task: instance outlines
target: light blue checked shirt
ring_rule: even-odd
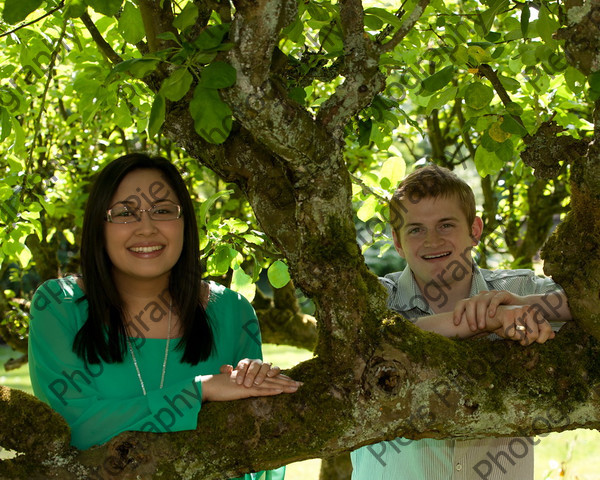
[[[534,471],[533,447],[539,440],[532,438],[520,438],[505,437],[468,440],[444,440],[424,439],[416,441],[402,438],[362,447],[351,453],[353,469],[352,480],[522,480],[533,479]],[[474,265],[470,297],[483,291],[496,290],[506,290],[518,295],[542,294],[560,290],[559,286],[550,279],[537,276],[532,270],[484,270]],[[388,291],[388,307],[414,322],[420,317],[434,314],[421,292],[410,269],[392,273],[380,279]],[[552,324],[555,329],[561,324]]]

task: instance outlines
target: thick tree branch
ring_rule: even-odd
[[[137,0],[144,25],[148,47],[150,52],[155,52],[175,45],[173,41],[158,38],[158,35],[167,32],[171,32],[177,36],[177,30],[172,25],[174,18],[170,0]]]
[[[379,56],[375,50],[374,43],[366,38],[364,30],[364,14],[361,1],[356,0],[347,0],[340,3],[340,15],[344,46],[344,61],[343,72],[345,79],[332,96],[322,104],[316,119],[335,137],[341,139],[343,134],[343,129],[347,122],[361,110],[370,104],[375,95],[385,87],[385,78],[379,70]]]
[[[297,182],[303,182],[304,170],[308,169],[310,174],[328,168],[331,164],[330,152],[336,150],[332,143],[332,138],[316,124],[309,113],[287,97],[286,91],[270,78],[270,67],[278,33],[295,15],[296,3],[289,0],[285,2],[264,0],[258,4],[237,3],[236,15],[231,28],[230,37],[235,46],[226,56],[237,72],[237,80],[235,86],[224,91],[223,96],[231,107],[235,117],[257,140],[277,156],[279,160],[291,169],[287,174]]]
[[[306,383],[297,394],[204,405],[200,414],[197,430],[167,434],[123,433],[103,446],[73,454],[66,444],[66,431],[61,419],[44,405],[26,394],[3,388],[0,393],[2,426],[12,425],[16,414],[19,422],[29,422],[37,433],[33,440],[24,435],[11,436],[12,428],[0,428],[0,444],[26,454],[14,460],[0,463],[0,479],[19,472],[26,458],[36,457],[39,462],[36,478],[76,479],[75,470],[92,478],[150,478],[162,475],[168,478],[213,479],[236,476],[245,472],[344,451],[366,444],[402,435],[408,438],[468,438],[486,436],[525,436],[576,428],[596,428],[600,426],[600,344],[574,326],[560,333],[554,341],[524,348],[514,343],[452,340],[422,331],[395,316],[383,330],[384,340],[367,357],[357,357],[352,371],[343,370],[329,371],[328,382],[323,382],[322,369],[326,366],[318,359],[303,363],[288,373]],[[45,437],[55,424],[63,424],[50,452]],[[41,413],[23,418],[24,408],[39,408]],[[252,456],[239,457],[240,448],[253,452]]]

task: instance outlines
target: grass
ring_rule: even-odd
[[[586,430],[580,429],[558,433],[552,433],[542,437],[538,437],[539,442],[535,447],[535,480],[600,480],[600,457],[596,455],[597,449],[600,444],[600,433],[595,430]],[[17,356],[8,347],[0,346],[0,384],[32,393],[29,378],[28,364],[23,366],[16,370],[5,372],[2,366],[9,358]],[[311,352],[289,346],[277,346],[268,344],[263,347],[265,359],[283,368],[289,368],[298,363],[311,357]],[[319,458],[291,464],[287,468],[286,480],[319,480],[320,462]]]

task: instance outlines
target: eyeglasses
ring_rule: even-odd
[[[181,216],[181,206],[173,203],[162,203],[157,205],[153,205],[148,209],[141,209],[125,204],[119,204],[114,206],[107,210],[106,215],[106,221],[112,223],[123,224],[137,222],[141,221],[141,216],[143,212],[147,212],[151,220],[160,221],[167,221],[179,219]]]

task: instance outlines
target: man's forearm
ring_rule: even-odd
[[[571,313],[565,292],[560,291],[543,294],[539,294],[523,296],[521,298],[529,305],[536,306],[547,321],[568,321],[572,319]]]
[[[490,332],[480,330],[472,331],[469,327],[468,323],[465,320],[458,325],[453,324],[453,312],[446,312],[423,317],[422,317],[415,322],[415,325],[424,330],[440,334],[440,335],[451,338],[469,338],[482,333],[488,333]]]

